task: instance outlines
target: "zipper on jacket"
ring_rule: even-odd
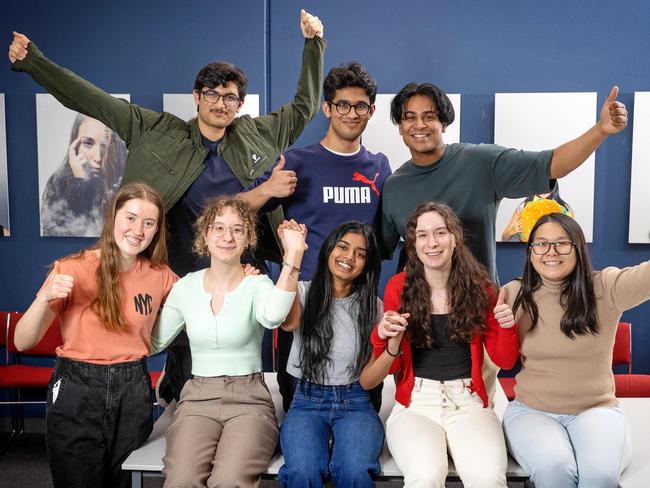
[[[259,159],[251,168],[248,175],[249,177],[253,177],[252,176],[255,172],[262,164],[267,158],[269,156],[263,156],[265,157]]]
[[[167,165],[165,163],[156,153],[150,150],[151,153],[160,163],[171,175],[175,175],[176,174],[174,170]]]

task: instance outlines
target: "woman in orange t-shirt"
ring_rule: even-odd
[[[177,277],[168,267],[163,203],[158,193],[143,183],[132,183],[120,189],[108,210],[101,237],[92,247],[56,262],[34,301],[18,324],[15,333],[15,345],[20,350],[30,349],[40,341],[57,315],[60,320],[63,344],[57,348],[56,366],[48,389],[46,438],[53,479],[55,487],[130,487],[129,475],[121,471],[121,464],[130,452],[146,440],[152,429],[151,384],[145,361],[151,347],[151,331],[159,310]]]

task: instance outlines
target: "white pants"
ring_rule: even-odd
[[[501,423],[491,408],[483,408],[483,402],[477,394],[468,392],[469,379],[442,382],[416,378],[409,408],[396,403],[386,423],[386,436],[389,449],[405,479],[405,487],[444,488],[448,469],[447,451],[451,455],[459,475],[465,487],[506,488],[507,453]]]

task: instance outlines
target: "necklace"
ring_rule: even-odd
[[[447,313],[449,306],[449,300],[446,292],[446,288],[442,288],[438,289],[431,288],[432,294],[436,297],[443,301],[442,306],[442,310],[438,309],[432,299],[432,307],[434,313]],[[444,293],[441,293],[440,290],[444,290]]]
[[[441,288],[437,289],[431,288],[432,294],[445,301],[446,304],[448,301],[447,293],[446,292],[446,288]],[[444,293],[440,293],[441,290],[444,290]]]

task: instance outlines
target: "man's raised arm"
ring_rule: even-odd
[[[560,146],[554,150],[551,162],[550,177],[554,179],[564,177],[581,165],[609,135],[620,132],[627,127],[628,115],[624,104],[616,100],[619,91],[618,87],[614,86],[602,107],[600,113],[600,118],[596,124],[581,136]]]
[[[12,70],[26,72],[61,103],[68,108],[99,120],[112,129],[128,144],[137,133],[133,128],[141,125],[141,118],[156,118],[158,114],[131,104],[121,99],[116,98],[73,73],[69,70],[61,67],[47,59],[29,38],[22,34],[14,32],[12,41],[9,47],[8,57],[12,65]]]
[[[301,10],[300,27],[305,40],[302,60],[301,71],[293,101],[284,105],[270,114],[256,118],[255,121],[260,131],[270,133],[277,146],[283,150],[295,142],[308,122],[318,113],[320,102],[320,92],[323,76],[324,52],[327,44],[323,37],[324,27],[319,18]]]

